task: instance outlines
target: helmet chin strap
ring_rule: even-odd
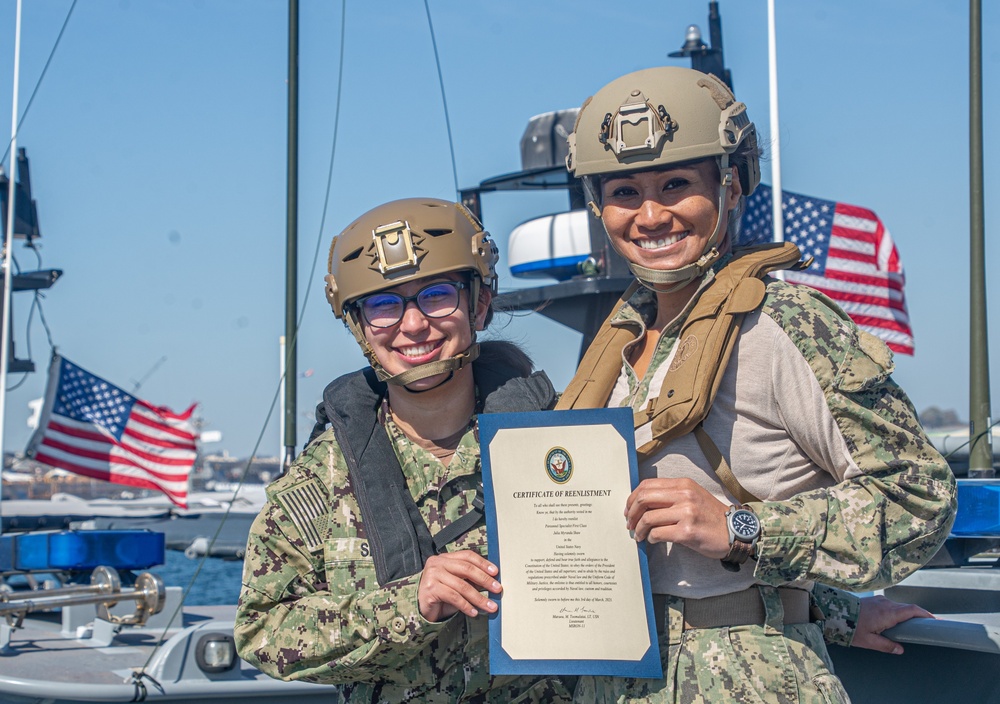
[[[701,277],[721,256],[717,246],[724,229],[728,224],[728,212],[725,208],[726,195],[732,182],[732,173],[728,166],[728,155],[724,155],[719,158],[720,178],[717,221],[714,229],[706,244],[701,256],[697,261],[673,270],[663,270],[651,269],[630,261],[609,237],[611,244],[626,262],[628,267],[642,285],[654,292],[661,293],[670,293],[684,287],[692,281]],[[599,218],[600,211],[592,188],[587,188],[592,198],[589,205]]]
[[[447,372],[448,376],[441,384],[451,380],[455,372],[472,363],[479,356],[479,345],[476,341],[465,351],[451,358],[430,362],[414,367],[395,375],[388,375],[380,364],[375,370],[380,379],[389,384],[405,387],[411,383]]]

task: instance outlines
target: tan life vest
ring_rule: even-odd
[[[634,412],[635,429],[652,422],[652,440],[637,448],[640,459],[652,456],[670,441],[694,431],[699,443],[726,489],[743,503],[757,499],[737,482],[717,447],[701,426],[711,407],[727,366],[745,314],[757,309],[764,300],[766,288],[762,278],[770,272],[800,266],[801,253],[793,243],[778,243],[734,250],[734,256],[701,293],[678,333],[673,359],[658,396],[649,400],[644,408]],[[611,322],[620,306],[616,306],[597,334],[556,406],[556,410],[605,407],[622,369],[622,352],[626,344],[637,339],[638,331],[632,326],[613,326]],[[635,282],[621,297],[620,302],[627,301],[639,285]]]

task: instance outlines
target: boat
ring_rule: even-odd
[[[68,493],[56,493],[49,500],[31,499],[10,499],[2,502],[3,534],[60,528],[109,530],[122,529],[146,529],[164,534],[167,549],[181,551],[192,557],[205,555],[227,559],[242,559],[251,523],[265,503],[264,485],[244,485],[236,491],[193,492],[189,493],[186,508],[179,508],[160,496],[141,499],[85,499]]]
[[[162,533],[131,530],[81,530],[25,533],[0,537],[0,570],[6,575],[0,595],[0,612],[6,620],[0,624],[0,703],[66,704],[143,701],[169,702],[241,699],[255,702],[328,701],[332,693],[329,686],[275,680],[238,659],[233,638],[234,605],[191,606],[183,603],[183,590],[177,586],[165,586],[160,578],[144,570],[163,562],[165,547]]]

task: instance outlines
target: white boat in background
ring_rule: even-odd
[[[177,508],[164,495],[124,500],[104,498],[84,499],[67,493],[57,493],[47,500],[31,499],[3,500],[0,504],[4,533],[59,529],[107,530],[120,529],[144,529],[164,533],[166,549],[183,551],[190,557],[205,555],[225,559],[242,559],[251,523],[265,503],[265,485],[244,485],[235,490],[191,492],[186,508]]]

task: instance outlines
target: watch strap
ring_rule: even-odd
[[[729,553],[723,558],[723,562],[735,563],[741,565],[747,561],[752,556],[754,545],[739,539],[735,539],[730,547]]]
[[[729,571],[738,572],[740,568],[749,558],[754,557],[757,539],[756,537],[751,541],[747,542],[735,536],[730,532],[731,540],[730,549],[727,555],[721,559],[722,566]],[[752,511],[745,505],[732,506],[729,512],[727,512],[727,521],[729,515],[738,510],[743,510]]]

